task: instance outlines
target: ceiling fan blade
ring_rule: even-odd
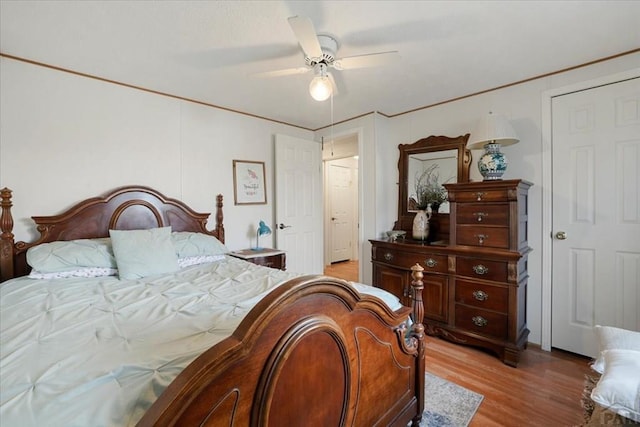
[[[322,57],[322,50],[315,31],[313,24],[309,18],[297,16],[288,18],[289,23],[302,49],[307,57],[312,58],[318,58]]]
[[[270,71],[266,72],[254,73],[249,76],[256,77],[260,78],[267,77],[277,77],[308,73],[312,69],[309,67],[299,67],[297,68],[293,68],[278,70]]]
[[[372,54],[368,54],[348,57],[336,59],[333,63],[333,67],[338,70],[345,70],[370,67],[381,66],[386,65],[398,60],[400,57],[398,51],[391,51],[387,52],[384,52]]]

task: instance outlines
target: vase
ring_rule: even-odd
[[[424,210],[419,210],[416,214],[413,221],[412,237],[416,240],[426,240],[428,236],[429,232],[429,223],[430,215]]]
[[[478,168],[485,181],[490,180],[500,180],[505,171],[506,171],[508,162],[506,156],[500,151],[501,145],[498,143],[490,143],[484,146],[485,151],[478,161]]]

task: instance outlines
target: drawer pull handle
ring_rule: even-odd
[[[431,258],[429,258],[425,261],[425,265],[428,267],[432,268],[438,265],[437,261]]]
[[[488,273],[489,272],[489,268],[481,264],[477,264],[479,265],[474,265],[472,268],[475,273],[479,275],[484,275]]]
[[[490,214],[483,212],[474,212],[473,215],[475,215],[477,219],[477,222],[482,222],[484,217],[488,216]]]
[[[485,240],[489,238],[489,235],[482,234],[478,234],[474,236],[478,239],[478,244],[481,245],[483,245],[485,241]]]
[[[487,300],[489,295],[485,292],[481,290],[477,290],[473,292],[473,296],[476,300],[481,301],[485,301]]]
[[[393,254],[389,252],[386,252],[384,255],[384,259],[387,261],[391,261],[393,258]]]
[[[473,324],[479,327],[483,327],[487,326],[488,322],[487,319],[486,319],[481,316],[474,316],[472,319]]]
[[[483,196],[487,193],[483,192],[478,192],[476,193],[477,199],[477,201],[481,201]]]

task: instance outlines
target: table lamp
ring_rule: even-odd
[[[478,161],[478,167],[484,181],[493,180],[500,180],[506,170],[508,162],[506,156],[500,151],[501,147],[514,144],[519,141],[513,128],[505,116],[497,114],[493,114],[490,112],[487,116],[479,120],[475,130],[471,135],[470,141],[467,147],[470,149],[475,149],[484,148],[485,151]]]
[[[271,231],[270,227],[266,225],[264,221],[261,220],[257,229],[256,235],[256,246],[253,250],[262,250],[262,249],[259,244],[259,237],[263,235],[270,235],[272,231]]]

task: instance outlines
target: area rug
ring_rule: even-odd
[[[483,399],[483,396],[451,382],[431,374],[427,373],[425,380],[425,409],[420,427],[467,427],[477,410]]]

